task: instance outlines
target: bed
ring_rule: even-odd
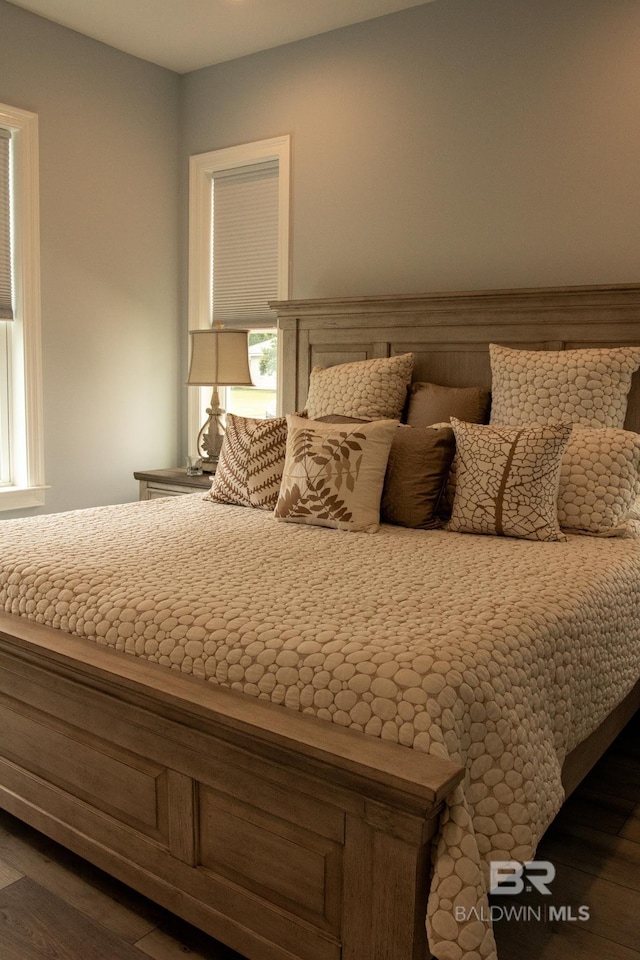
[[[640,704],[640,540],[571,536],[564,543],[540,543],[384,525],[371,537],[273,521],[267,512],[212,504],[195,495],[3,524],[0,631],[0,805],[253,960],[424,960],[429,954],[424,916],[430,911],[431,945],[442,959],[493,955],[491,928],[473,918],[451,925],[452,874],[463,877],[469,907],[483,897],[477,857],[484,836],[509,859],[526,860],[563,799],[581,780]],[[414,380],[490,387],[489,341],[534,351],[639,345],[640,285],[277,303],[274,307],[281,328],[286,410],[302,410],[312,367],[414,353]],[[634,374],[625,428],[640,432],[640,384]],[[501,820],[481,783],[486,776],[493,790],[502,756]],[[525,686],[538,709],[519,716]],[[454,726],[469,735],[461,748],[451,738]],[[526,667],[532,645],[544,669]],[[469,721],[459,705],[466,697],[474,709]],[[453,562],[457,589],[444,586]],[[506,729],[506,712],[520,719]]]

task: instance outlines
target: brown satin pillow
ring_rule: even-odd
[[[381,522],[416,528],[427,528],[440,526],[436,513],[455,450],[455,437],[452,429],[448,427],[431,428],[400,425],[392,441],[385,479],[381,504]]]
[[[484,423],[488,422],[491,397],[490,391],[479,387],[451,387],[425,382],[416,382],[412,384],[408,401],[406,423],[414,427],[423,427],[443,422],[448,422],[451,416],[469,423]]]

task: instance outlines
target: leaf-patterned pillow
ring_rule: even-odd
[[[204,498],[216,502],[272,510],[277,501],[285,455],[287,428],[285,418],[261,419],[248,418],[227,414],[225,435],[217,469],[212,481],[211,491]]]
[[[398,420],[380,420],[369,423],[339,424],[323,423],[287,414],[288,431],[285,463],[280,491],[274,514],[276,520],[324,526],[343,530],[373,532],[378,529],[380,520],[380,504],[389,451],[398,425]]]
[[[457,445],[457,483],[451,519],[448,529],[456,532],[501,535],[542,541],[567,540],[559,527],[557,505],[562,457],[572,430],[571,424],[548,425],[534,424],[520,427],[471,424],[451,418]]]

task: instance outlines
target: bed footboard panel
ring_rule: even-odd
[[[438,765],[436,790],[429,758],[417,756],[413,787],[397,776],[387,745],[341,729],[335,757],[332,727],[294,715],[276,719],[277,735],[267,728],[274,714],[267,709],[265,729],[255,729],[255,710],[271,706],[251,702],[252,730],[222,713],[193,706],[187,694],[204,689],[205,698],[224,701],[229,692],[183,683],[181,676],[165,678],[181,696],[153,695],[148,664],[127,664],[124,689],[112,673],[102,677],[67,659],[43,660],[30,649],[0,639],[0,805],[253,960],[424,960],[427,952],[424,929],[429,847],[444,796],[458,781],[460,772],[451,764]],[[362,744],[380,749],[380,769],[348,758]],[[318,727],[329,749],[309,748]],[[304,742],[293,742],[296,719],[304,731]],[[243,712],[246,698],[233,698],[233,710]],[[128,679],[141,666],[142,688]],[[429,768],[427,787],[422,782],[426,763]]]

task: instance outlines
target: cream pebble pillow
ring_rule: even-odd
[[[571,432],[571,425],[546,425],[534,424],[518,427],[471,424],[452,418],[457,447],[457,483],[451,518],[447,528],[455,532],[501,535],[533,540],[554,541],[568,539],[560,530],[557,513],[557,504],[562,456]]]
[[[324,526],[349,531],[376,532],[380,521],[380,505],[389,452],[398,424],[398,420],[379,420],[371,423],[343,424],[322,423],[287,414],[288,432],[282,482],[274,514],[276,520]]]
[[[558,519],[563,530],[602,536],[621,536],[626,534],[628,520],[633,519],[640,490],[640,434],[612,428],[594,428],[573,427],[562,461],[558,502]]]
[[[260,419],[248,418],[227,414],[225,435],[216,472],[212,480],[211,490],[204,498],[217,502],[266,509],[273,509],[277,501],[285,458],[287,431],[286,418]]]
[[[413,368],[414,354],[409,353],[391,357],[352,362],[326,368],[314,367],[311,373],[306,408],[307,417],[314,420],[332,413],[366,420],[387,419],[400,419],[405,404]]]
[[[640,366],[640,347],[589,348],[560,351],[531,351],[514,349],[490,343],[492,379],[492,403],[490,423],[512,425],[535,422],[539,423],[568,422],[594,427],[623,427],[632,375]]]

